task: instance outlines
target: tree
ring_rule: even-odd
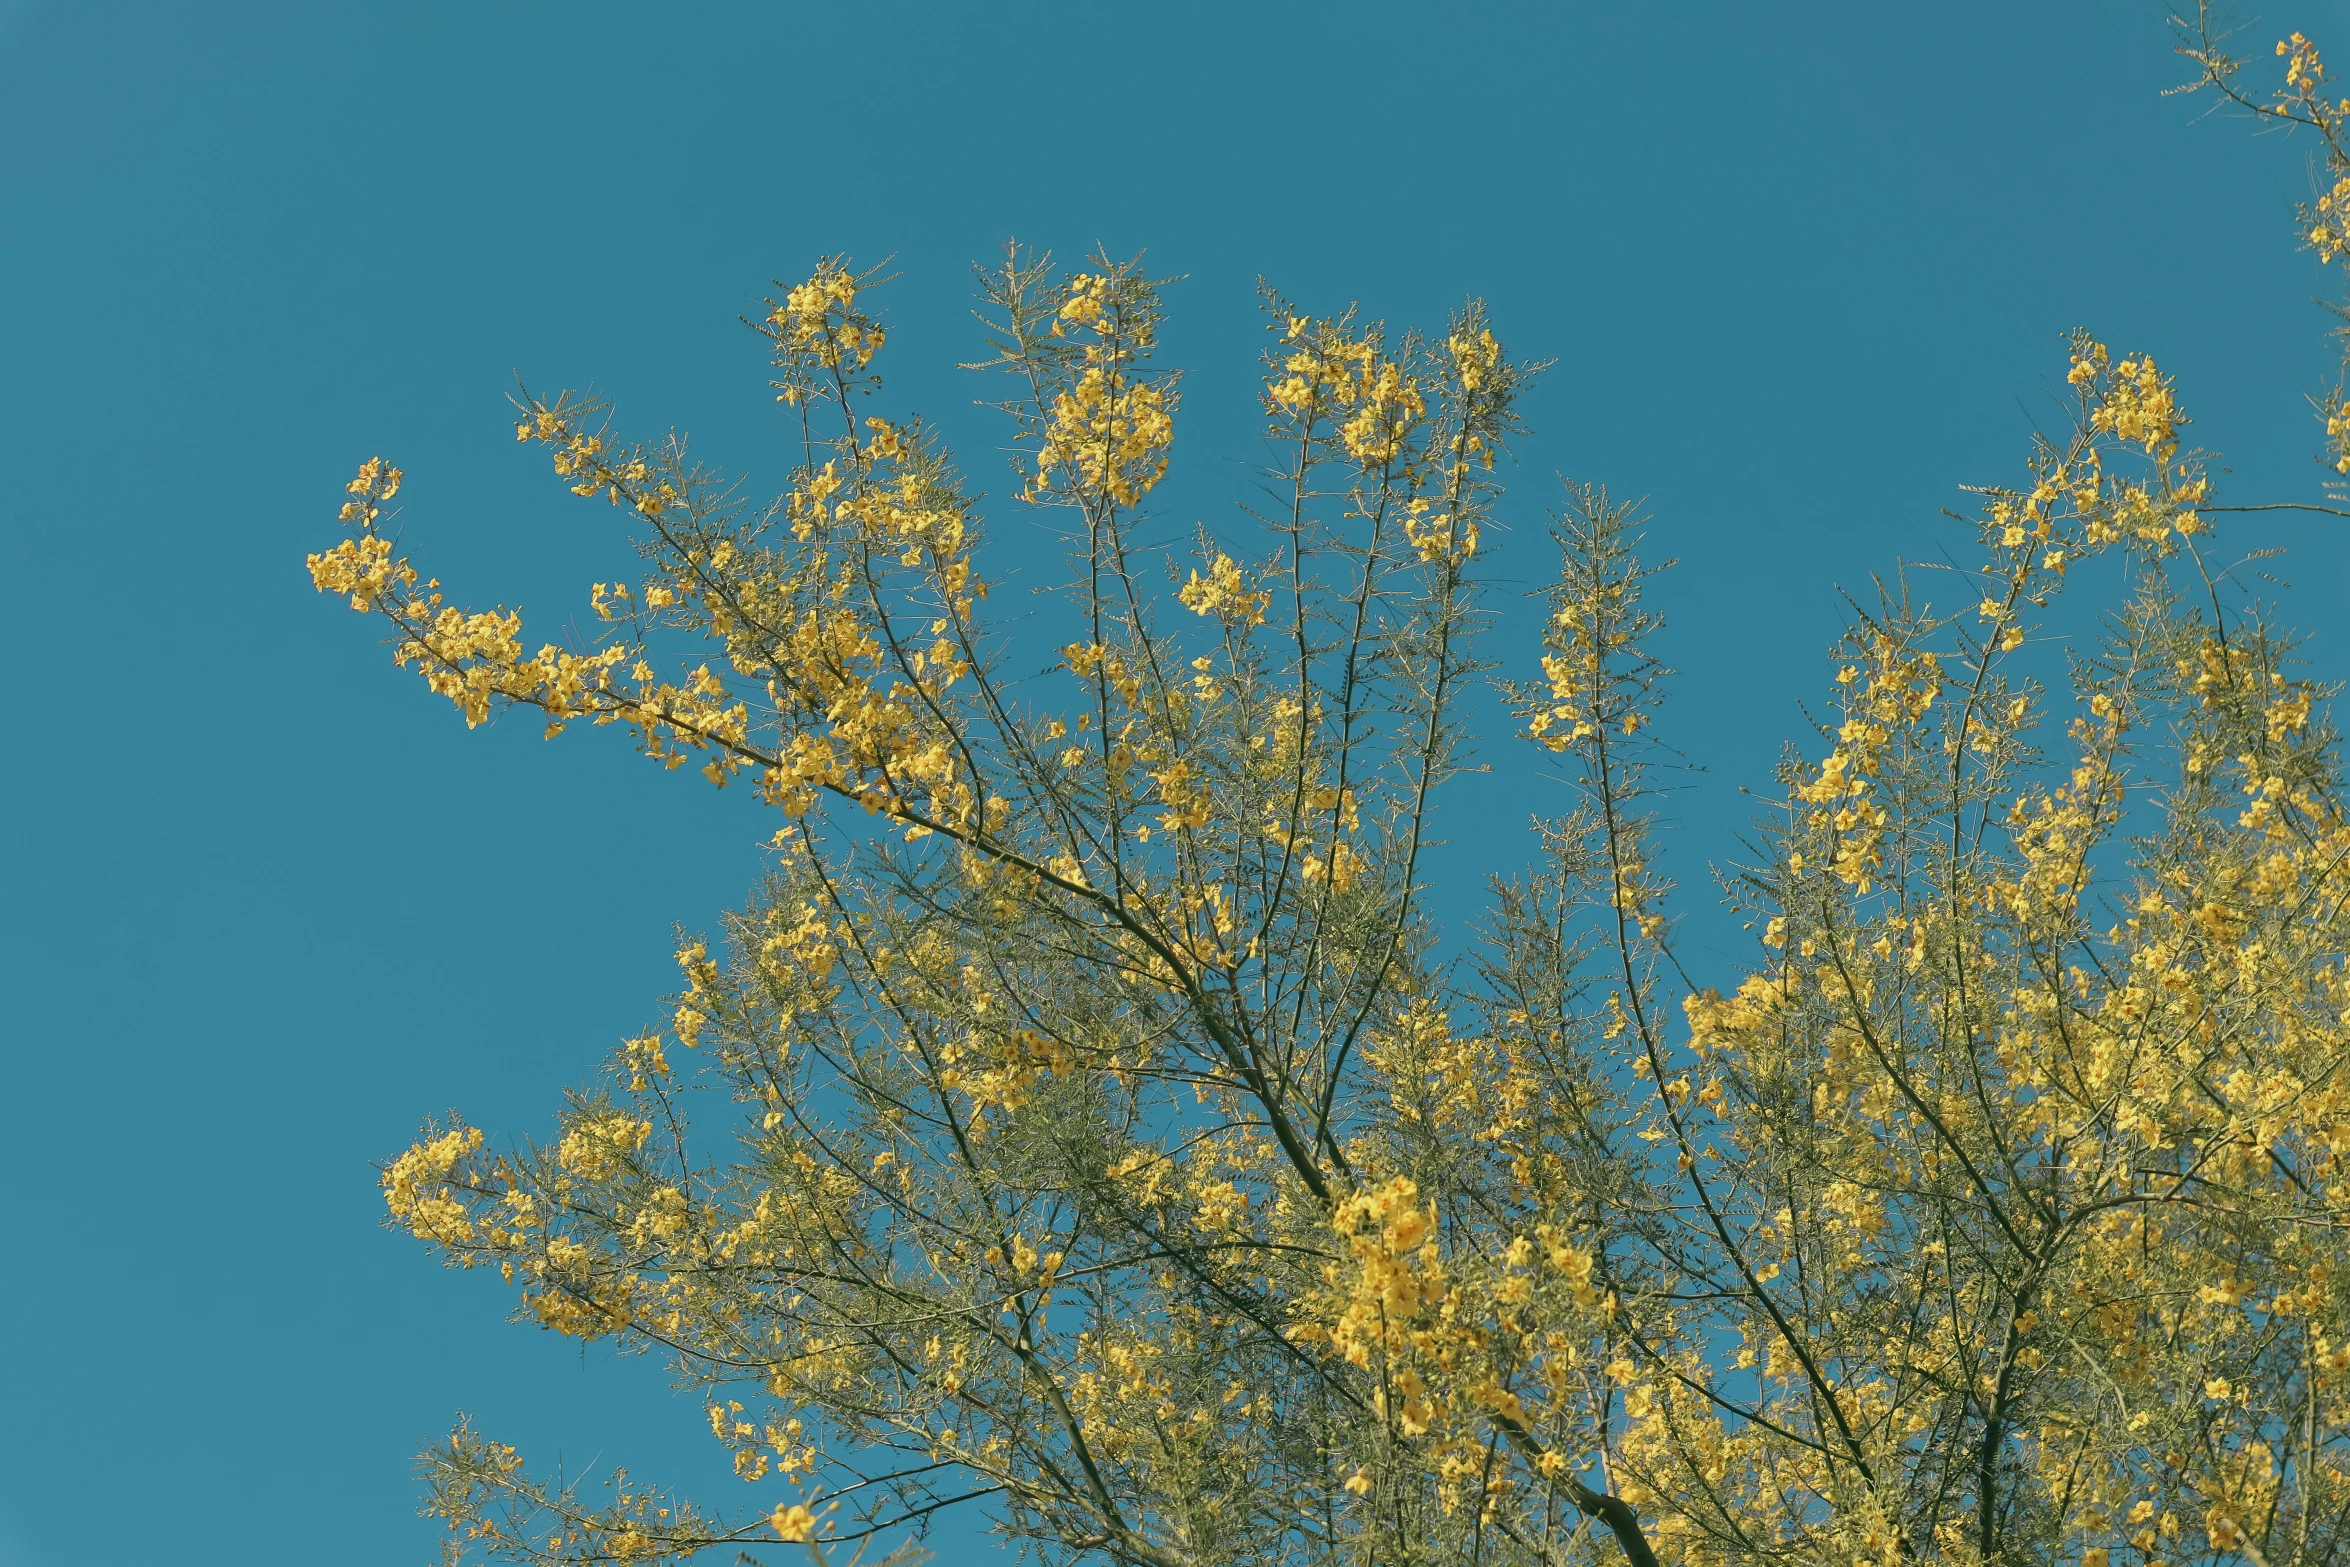
[[[458,1265],[500,1268],[526,1321],[662,1353],[695,1386],[757,1504],[729,1513],[617,1477],[602,1500],[530,1476],[516,1452],[462,1425],[424,1460],[453,1559],[659,1562],[711,1547],[865,1539],[981,1496],[1040,1555],[1133,1563],[1460,1562],[2329,1562],[2350,1550],[2350,1326],[2339,1158],[2350,1141],[2350,829],[2323,688],[2214,551],[2215,490],[2156,362],[2072,338],[2070,430],[2035,444],[2018,484],[1982,491],[1979,557],[1934,607],[1898,583],[1855,612],[1822,721],[1722,892],[1760,933],[1754,970],[1725,995],[1683,972],[1652,836],[1659,699],[1636,511],[1593,486],[1566,490],[1540,674],[1499,686],[1523,733],[1567,765],[1579,803],[1542,827],[1540,865],[1494,886],[1484,927],[1448,944],[1423,905],[1422,847],[1480,678],[1476,565],[1528,366],[1507,356],[1474,302],[1434,337],[1303,312],[1268,292],[1266,551],[1238,560],[1204,536],[1182,582],[1160,586],[1132,531],[1168,461],[1177,382],[1152,360],[1160,296],[1142,271],[1102,259],[1069,276],[1018,250],[981,280],[1027,505],[1062,509],[1079,541],[1073,620],[1050,695],[1017,694],[984,611],[980,520],[934,430],[860,413],[884,339],[867,275],[828,259],[760,320],[805,457],[779,501],[755,510],[677,441],[622,442],[595,401],[525,400],[516,434],[641,529],[644,580],[592,589],[602,639],[527,652],[517,615],[457,609],[385,536],[399,470],[363,465],[315,584],[390,622],[397,657],[479,724],[503,708],[627,730],[648,757],[751,788],[776,812],[773,871],[715,941],[685,940],[670,1026],[626,1042],[545,1147],[435,1124],[382,1175],[391,1217]],[[2335,186],[2303,220],[2327,260],[2350,250],[2349,111],[2298,34],[2274,100],[2245,94],[2207,19],[2186,41],[2210,89],[2318,132]],[[2111,587],[2101,637],[2063,669],[2035,659],[2029,633],[2076,573]],[[2350,473],[2350,400],[2324,400],[2331,460]],[[737,1111],[687,1116],[693,1085],[722,1088]]]

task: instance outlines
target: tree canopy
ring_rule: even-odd
[[[1018,249],[980,279],[1022,507],[1052,511],[1078,542],[1054,676],[1016,681],[988,609],[983,522],[936,429],[881,415],[876,277],[829,258],[759,318],[802,460],[769,505],[668,439],[629,441],[596,400],[526,398],[514,433],[638,530],[642,576],[590,590],[598,637],[530,649],[517,613],[465,610],[389,536],[399,469],[365,463],[314,582],[390,625],[396,656],[478,725],[509,709],[626,732],[646,756],[752,792],[774,812],[773,864],[749,903],[682,947],[670,1022],[622,1045],[543,1145],[435,1123],[382,1173],[391,1218],[457,1265],[501,1270],[527,1322],[660,1353],[694,1387],[747,1489],[735,1507],[621,1477],[582,1495],[464,1423],[423,1461],[453,1559],[623,1563],[897,1537],[940,1508],[977,1502],[1041,1557],[1187,1567],[1227,1563],[2324,1563],[2350,1552],[2350,1076],[2350,833],[2327,697],[2215,542],[2226,504],[2155,359],[2075,333],[2065,366],[2071,415],[1981,498],[1972,562],[1856,598],[1827,692],[1720,891],[1759,939],[1746,976],[1711,988],[1685,972],[1656,838],[1663,689],[1638,509],[1589,484],[1564,490],[1539,668],[1495,673],[1479,656],[1480,564],[1529,376],[1473,301],[1437,332],[1400,332],[1267,293],[1261,541],[1237,554],[1206,532],[1173,576],[1136,535],[1170,460],[1179,383],[1156,359],[1161,294],[1140,266],[1099,258],[1071,273]],[[1440,929],[1426,900],[1430,813],[1488,692],[1564,771],[1574,799],[1470,931]],[[2298,33],[2273,96],[2247,90],[2206,19],[2184,39],[2207,94],[2314,133],[2332,185],[2300,218],[2323,260],[2350,253],[2350,107]],[[2328,463],[2350,474],[2350,398],[2321,397]],[[2052,616],[2100,629],[2055,661],[2033,639]]]

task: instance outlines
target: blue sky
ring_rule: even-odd
[[[357,460],[378,451],[407,468],[407,541],[464,595],[567,610],[626,558],[605,513],[564,496],[505,422],[511,379],[605,391],[634,431],[684,427],[713,459],[777,481],[787,454],[742,311],[825,251],[893,262],[889,402],[943,420],[980,485],[1001,492],[1000,427],[973,406],[967,267],[1015,236],[1074,257],[1097,242],[1175,275],[1166,352],[1190,377],[1163,517],[1234,532],[1248,483],[1260,273],[1304,304],[1427,324],[1476,291],[1516,352],[1558,362],[1528,401],[1513,532],[1490,555],[1498,608],[1547,577],[1540,518],[1559,471],[1650,497],[1676,690],[1670,733],[1709,767],[1682,798],[1675,868],[1689,887],[1725,854],[1841,623],[1835,589],[1968,543],[1939,513],[1963,483],[2007,479],[2061,380],[2067,326],[2159,355],[2241,502],[2316,495],[2307,394],[2330,373],[2317,265],[2291,248],[2289,208],[2311,185],[2307,148],[2198,115],[2154,2],[1887,5],[1050,5],[148,4],[0,0],[0,557],[12,593],[0,649],[23,697],[0,752],[9,1248],[0,1316],[0,1567],[423,1562],[434,1549],[406,1464],[459,1410],[540,1457],[695,1479],[722,1467],[656,1366],[503,1324],[500,1293],[381,1230],[371,1165],[445,1108],[525,1134],[672,983],[671,927],[707,925],[758,873],[754,814],[584,733],[547,746],[523,723],[468,734],[303,574]],[[1555,801],[1534,761],[1496,739],[1458,806],[1448,873],[1471,877],[1524,856],[1524,816]],[[2345,667],[2350,524],[2285,519],[2232,538],[2276,545],[2319,671]],[[1055,580],[1050,548],[1006,510],[988,575],[1014,590]],[[2292,27],[2350,42],[2339,2],[2253,21],[2245,54]],[[945,1560],[994,1560],[973,1522],[940,1531]],[[1724,965],[1736,951],[1699,898],[1692,939]]]

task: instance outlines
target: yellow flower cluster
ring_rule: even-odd
[[[347,539],[325,552],[309,554],[306,561],[317,591],[348,595],[352,609],[367,614],[393,585],[412,586],[417,576],[406,561],[392,561],[390,541],[376,534]]]
[[[1725,999],[1716,990],[1696,990],[1683,999],[1683,1008],[1690,1027],[1692,1049],[1700,1058],[1747,1048],[1775,1025],[1790,1001],[1788,980],[1755,973],[1743,980],[1734,996]],[[1771,931],[1772,944],[1779,945],[1780,929]]]
[[[1397,362],[1384,356],[1376,335],[1355,333],[1347,320],[1327,321],[1291,316],[1285,335],[1280,379],[1269,379],[1264,394],[1267,406],[1288,420],[1309,427],[1325,416],[1335,421],[1340,447],[1357,463],[1374,470],[1393,463],[1406,451],[1415,428],[1426,415],[1427,404],[1418,384]]]
[[[815,1446],[806,1439],[805,1423],[796,1418],[758,1423],[743,1418],[744,1406],[738,1399],[723,1402],[713,1401],[706,1406],[711,1432],[718,1441],[734,1450],[734,1466],[739,1479],[756,1483],[773,1471],[795,1485],[816,1464],[819,1455]]]
[[[1400,1175],[1344,1201],[1331,1216],[1331,1229],[1347,1241],[1347,1266],[1332,1265],[1326,1275],[1335,1289],[1332,1319],[1319,1330],[1339,1355],[1358,1368],[1370,1369],[1375,1359],[1405,1361],[1418,1349],[1439,1351],[1452,1336],[1444,1262],[1436,1243],[1435,1209],[1419,1207],[1417,1185]],[[1437,1409],[1413,1398],[1423,1385],[1411,1373],[1405,1418],[1422,1432],[1439,1417]]]
[[[1931,651],[1910,649],[1881,631],[1867,643],[1868,673],[1862,686],[1860,666],[1846,665],[1837,678],[1845,690],[1845,721],[1837,730],[1837,745],[1820,764],[1814,778],[1795,787],[1795,798],[1817,807],[1808,820],[1829,846],[1828,868],[1842,881],[1866,891],[1882,857],[1882,835],[1889,818],[1883,802],[1870,798],[1871,787],[1884,768],[1886,753],[1902,732],[1918,726],[1932,707],[1943,683],[1939,657]]]
[[[1249,628],[1263,624],[1273,596],[1270,591],[1252,586],[1237,563],[1226,555],[1218,553],[1204,578],[1195,568],[1179,593],[1179,601],[1199,615],[1223,618]]]
[[[2326,434],[2332,450],[2331,456],[2335,470],[2340,473],[2350,473],[2350,401],[2330,400],[2326,408]]]
[[[2316,203],[2315,221],[2305,231],[2306,242],[2318,252],[2321,261],[2328,262],[2350,251],[2350,176],[2338,180]]]
[[[938,1079],[941,1086],[966,1096],[970,1106],[970,1122],[975,1132],[984,1132],[989,1113],[1016,1111],[1048,1076],[1071,1071],[1077,1060],[1067,1041],[1024,1028],[996,1034],[974,1032],[940,1045],[937,1059],[944,1065]]]
[[[985,588],[974,576],[969,556],[971,541],[967,519],[955,498],[923,473],[902,470],[891,484],[870,484],[836,504],[835,518],[854,527],[860,536],[896,548],[901,566],[928,566],[954,615],[967,614],[974,598],[984,596]],[[903,448],[895,444],[902,432],[880,420],[868,420],[884,438],[869,442],[865,455],[874,462],[901,453]]]
[[[836,261],[828,261],[809,279],[788,291],[785,302],[771,311],[768,319],[782,348],[789,352],[805,353],[827,369],[867,368],[886,340],[886,333],[872,318],[856,309],[859,280]],[[795,402],[800,399],[786,394],[784,401]]]
[[[1134,380],[1112,365],[1090,365],[1071,388],[1058,395],[1036,459],[1036,492],[1059,490],[1078,496],[1105,496],[1117,505],[1132,506],[1165,476],[1174,429],[1165,391],[1157,382]]]
[[[1504,362],[1501,347],[1489,329],[1480,329],[1474,332],[1456,333],[1446,341],[1463,386],[1472,392],[1480,390],[1493,380]]]
[[[2184,421],[2176,405],[2171,382],[2160,374],[2150,354],[2112,362],[2104,344],[2091,344],[2087,353],[2076,357],[2067,380],[2077,386],[2103,385],[2103,394],[2091,416],[2092,427],[2143,447],[2148,453],[2166,456],[2176,445],[2176,427]]]
[[[1436,1212],[1411,1179],[1398,1176],[1366,1186],[1336,1205],[1329,1226],[1345,1243],[1344,1258],[1325,1267],[1326,1290],[1314,1315],[1291,1326],[1292,1341],[1320,1345],[1373,1377],[1371,1407],[1395,1438],[1415,1448],[1415,1463],[1435,1475],[1438,1506],[1447,1515],[1463,1506],[1486,1517],[1498,1490],[1484,1482],[1493,1436],[1480,1436],[1464,1415],[1481,1410],[1507,1443],[1523,1449],[1537,1474],[1555,1479],[1566,1472],[1562,1456],[1542,1449],[1539,1432],[1574,1403],[1590,1382],[1590,1328],[1611,1320],[1616,1305],[1602,1284],[1596,1251],[1574,1244],[1555,1223],[1537,1222],[1488,1257],[1464,1257],[1459,1272],[1448,1267],[1440,1248]],[[1620,1361],[1606,1373],[1627,1386],[1636,1414],[1648,1414],[1653,1396]],[[1362,1496],[1377,1488],[1373,1476],[1359,1469],[1345,1488]]]
[[[2315,127],[2324,139],[2327,169],[2334,182],[2312,203],[2301,207],[2302,241],[2327,264],[2350,256],[2350,98],[2336,98],[2330,76],[2313,41],[2296,32],[2275,45],[2276,55],[2286,60],[2285,81],[2270,105],[2238,99],[2269,119]],[[2338,388],[2321,400],[2330,462],[2339,473],[2350,473],[2350,402],[2343,399]]]
[[[398,495],[404,474],[376,456],[365,461],[345,489],[353,498],[342,505],[338,519],[361,530],[328,551],[308,555],[307,564],[316,590],[347,595],[353,610],[366,614],[393,589],[413,587],[418,575],[406,562],[392,560],[390,542],[374,532],[383,516],[385,505]]]
[[[2040,569],[2060,575],[2074,555],[2129,538],[2168,549],[2176,536],[2193,536],[2206,526],[2196,509],[2207,498],[2209,485],[2196,462],[2178,458],[2178,430],[2188,422],[2178,405],[2172,383],[2145,354],[2114,361],[2105,345],[2077,334],[2067,381],[2081,393],[2085,438],[2060,455],[2043,454],[2035,463],[2039,482],[2024,496],[2001,496],[1991,508],[2002,546],[2019,550],[2018,566],[2041,551]],[[2097,437],[2108,437],[2139,448],[2155,464],[2150,479],[2128,483],[2109,476]],[[2058,537],[2055,506],[2061,501],[2071,505],[2070,532]],[[2012,579],[2019,587],[2027,571]]]
[[[631,665],[632,687],[616,683],[613,671],[629,660],[630,648],[618,642],[581,654],[550,644],[525,657],[519,614],[501,609],[470,613],[445,604],[437,581],[422,583],[408,561],[392,559],[387,541],[378,534],[365,532],[307,560],[318,590],[346,595],[355,611],[382,611],[404,635],[394,644],[395,663],[417,667],[431,689],[458,706],[470,728],[486,721],[495,702],[527,704],[546,713],[550,738],[574,719],[630,725],[638,731],[640,749],[673,768],[694,751],[713,753],[704,771],[721,783],[742,765],[748,736],[748,711],[705,664],[680,684],[659,680],[641,657]],[[382,496],[387,481],[368,470],[381,466],[373,459],[355,483]],[[375,505],[360,505],[362,527],[372,526]],[[554,438],[570,447],[572,432],[559,428]],[[598,592],[599,610],[609,602]]]
[[[464,1203],[453,1196],[448,1180],[459,1163],[482,1146],[482,1133],[476,1128],[458,1128],[410,1147],[383,1172],[381,1184],[390,1216],[420,1238],[452,1246],[472,1239],[475,1232]]]
[[[1043,405],[1033,430],[1038,439],[1034,479],[1024,493],[1030,500],[1054,493],[1082,505],[1132,507],[1165,476],[1173,435],[1174,399],[1170,382],[1136,369],[1155,346],[1156,316],[1148,285],[1123,270],[1071,277],[1051,323],[1051,337],[1082,337],[1079,372],[1050,388],[1039,387]]]
[[[1436,509],[1436,504],[1426,497],[1414,497],[1405,509],[1402,522],[1407,541],[1425,562],[1460,565],[1475,555],[1481,539],[1481,530],[1473,519],[1459,518],[1451,511]]]
[[[2287,60],[2283,96],[2307,102],[2318,99],[2326,87],[2329,77],[2318,48],[2310,39],[2295,31],[2288,39],[2279,41],[2275,46],[2276,55]]]
[[[385,464],[380,457],[372,457],[362,464],[356,476],[345,488],[355,499],[344,503],[338,517],[346,523],[357,523],[364,529],[373,529],[381,519],[383,506],[398,495],[403,477],[401,469]]]
[[[644,1147],[654,1128],[648,1120],[617,1112],[584,1117],[574,1122],[557,1145],[556,1158],[562,1171],[586,1181],[606,1181],[627,1167],[631,1158]]]

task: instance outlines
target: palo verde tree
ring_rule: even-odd
[[[2154,359],[2071,340],[2071,421],[1982,499],[1979,551],[1939,603],[1892,591],[1859,612],[1836,651],[1830,713],[1782,768],[1783,797],[1722,887],[1760,937],[1750,975],[1722,990],[1685,977],[1652,834],[1660,686],[1634,512],[1595,487],[1567,489],[1540,666],[1499,687],[1522,733],[1563,764],[1577,797],[1470,936],[1436,930],[1423,900],[1429,822],[1479,689],[1477,569],[1526,377],[1474,304],[1426,337],[1268,298],[1266,536],[1246,559],[1202,542],[1177,583],[1134,540],[1169,458],[1178,386],[1154,360],[1160,296],[1141,271],[1104,260],[1067,276],[1018,251],[982,280],[1025,506],[1061,509],[1079,547],[1056,683],[1013,688],[988,619],[980,518],[933,429],[863,414],[884,340],[868,277],[830,259],[761,320],[802,457],[780,499],[756,508],[673,439],[631,444],[592,400],[527,401],[515,433],[639,531],[642,579],[592,589],[599,639],[530,650],[516,614],[459,609],[386,536],[399,470],[368,461],[314,581],[390,625],[396,656],[478,725],[504,709],[626,731],[643,752],[773,808],[773,867],[749,904],[682,948],[673,1018],[621,1047],[541,1145],[435,1124],[383,1173],[391,1217],[457,1265],[500,1269],[528,1322],[658,1352],[695,1387],[746,1488],[732,1507],[617,1478],[582,1495],[465,1424],[423,1460],[453,1560],[639,1563],[885,1535],[974,1498],[1040,1557],[1181,1567],[1264,1563],[2304,1563],[2350,1555],[2350,832],[2324,687],[2296,674],[2292,639],[2226,583],[2213,482]],[[2276,97],[2251,94],[2207,25],[2187,38],[2208,90],[2315,133],[2334,183],[2302,225],[2327,260],[2350,251],[2350,109],[2297,35]],[[2069,668],[2034,663],[2030,636],[2076,573],[2115,594]],[[2324,399],[2330,461],[2350,473],[2350,399]]]

